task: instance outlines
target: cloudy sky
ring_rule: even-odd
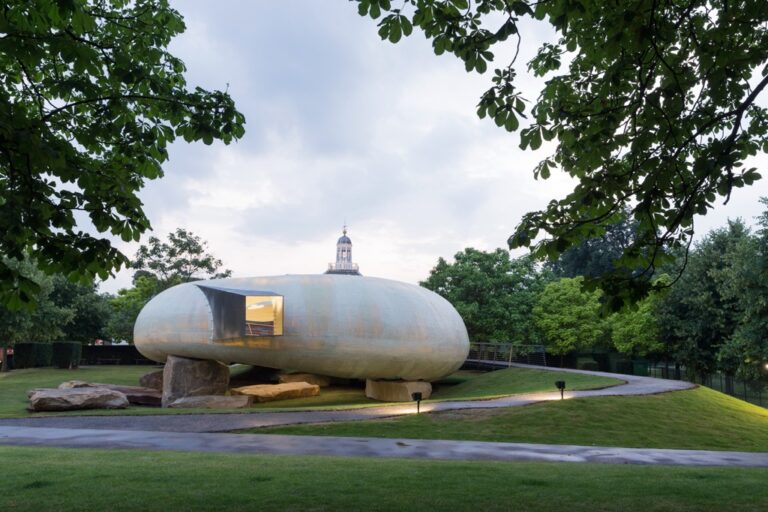
[[[187,64],[189,85],[229,90],[247,121],[245,138],[232,146],[174,143],[164,179],[153,181],[140,194],[158,237],[183,226],[208,242],[209,248],[236,276],[322,273],[335,256],[335,242],[345,221],[354,244],[353,255],[363,274],[415,283],[425,278],[440,256],[448,258],[468,246],[486,250],[503,246],[523,213],[544,207],[550,199],[563,196],[572,185],[568,176],[556,175],[546,181],[534,181],[531,169],[552,147],[533,152],[518,150],[519,138],[475,116],[475,105],[491,78],[466,74],[460,61],[451,56],[436,57],[424,37],[418,33],[394,46],[379,40],[374,21],[357,16],[355,5],[342,0],[313,1],[309,0],[179,0],[173,3],[186,19],[187,31],[173,42],[170,50]],[[697,222],[699,233],[724,224],[728,217],[749,220],[760,212],[759,197],[768,194],[768,180],[747,189],[735,192],[730,203]],[[550,37],[543,27],[531,26],[524,29],[521,63],[527,62],[541,41]],[[106,292],[130,285],[130,272],[124,271],[101,287]],[[521,81],[531,100],[537,96],[539,83],[527,77]],[[115,243],[130,258],[139,244]]]

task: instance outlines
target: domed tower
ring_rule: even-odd
[[[343,235],[337,240],[336,260],[335,264],[329,264],[329,269],[324,273],[331,274],[361,275],[359,271],[358,265],[352,262],[352,244],[351,240],[347,235],[347,228],[345,224],[343,228]]]

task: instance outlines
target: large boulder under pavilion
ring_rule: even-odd
[[[227,394],[230,374],[228,366],[217,361],[185,358],[180,356],[168,355],[163,372],[162,406],[167,407],[172,403],[182,398],[196,396],[223,395]]]

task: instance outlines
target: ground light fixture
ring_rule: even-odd
[[[555,386],[559,389],[561,396],[561,401],[564,397],[564,391],[566,386],[566,382],[561,380],[555,382]]]
[[[411,394],[411,398],[417,403],[417,414],[419,414],[420,410],[420,403],[423,397],[423,396],[422,392],[414,392]]]

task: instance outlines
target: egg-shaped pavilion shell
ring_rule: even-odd
[[[137,349],[148,358],[162,363],[170,355],[246,364],[346,378],[424,380],[436,380],[457,370],[465,360],[470,345],[463,320],[449,302],[425,288],[395,281],[369,277],[338,275],[289,275],[282,276],[211,280],[182,284],[166,290],[151,300],[140,313],[135,324],[134,341]],[[281,297],[282,320],[273,327],[283,335],[247,335],[244,329],[244,304],[255,296]]]

